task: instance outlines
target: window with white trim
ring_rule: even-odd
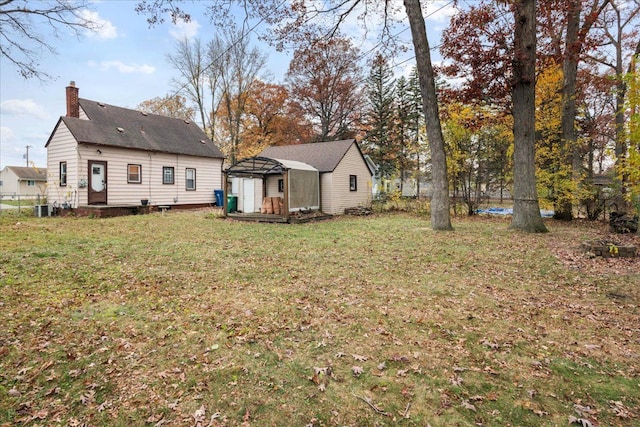
[[[185,171],[185,189],[189,191],[195,191],[196,189],[196,169],[192,168],[187,168]]]
[[[175,184],[174,167],[163,167],[163,184]]]
[[[68,162],[64,161],[59,163],[59,185],[62,186],[66,186],[67,184],[67,163]]]
[[[139,184],[142,182],[141,175],[141,165],[137,164],[129,164],[127,167],[127,182],[130,183]]]

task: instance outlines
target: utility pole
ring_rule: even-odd
[[[26,155],[24,156],[26,159],[26,166],[29,167],[29,149],[34,147],[27,145],[26,148]]]

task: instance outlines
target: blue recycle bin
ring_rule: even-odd
[[[215,191],[214,189],[215,201],[215,205],[219,207],[223,207],[224,201],[224,190],[220,189],[216,189]]]

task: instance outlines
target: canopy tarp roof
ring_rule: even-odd
[[[251,157],[239,161],[227,168],[226,173],[230,176],[234,176],[238,177],[245,176],[268,175],[278,175],[287,170],[296,170],[317,171],[317,169],[305,163],[291,160],[278,159],[263,157]]]

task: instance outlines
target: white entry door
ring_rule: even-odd
[[[253,179],[243,179],[243,212],[247,213],[251,213],[255,212],[255,208],[254,181]]]

